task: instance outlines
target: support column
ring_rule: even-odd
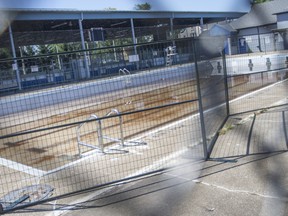
[[[134,55],[137,55],[136,42],[137,44],[136,40],[134,26],[133,18],[130,19],[132,33],[132,37],[134,46]]]
[[[21,58],[22,63],[22,67],[23,75],[26,75],[26,71],[25,62],[23,58],[22,60]],[[20,57],[22,58],[23,56],[23,50],[22,52],[23,47],[19,47],[20,53]]]
[[[16,71],[16,77],[19,90],[22,90],[21,84],[21,80],[19,71],[16,58],[17,58],[16,55],[15,47],[14,42],[12,29],[10,24],[9,26],[9,33],[11,46],[12,54],[14,59],[14,63]]]
[[[174,35],[174,27],[173,22],[174,18],[170,18],[170,30],[173,42],[173,46],[175,46],[175,43],[174,38],[175,40]]]
[[[225,93],[226,109],[226,115],[229,116],[230,114],[229,96],[228,79],[227,71],[226,58],[225,50],[222,50],[222,55],[223,71],[224,80],[225,84],[224,82],[225,89]]]
[[[264,52],[262,50],[261,44],[261,41],[259,27],[257,27],[257,28],[258,42],[258,48],[260,52]]]
[[[227,38],[228,50],[228,55],[232,55],[232,48],[231,41],[231,37],[229,37]]]
[[[82,49],[85,50],[85,44],[84,37],[83,28],[82,24],[83,16],[82,19],[79,19],[79,25],[81,40]],[[84,61],[86,73],[86,78],[90,78],[90,74],[88,61],[86,52],[84,52]],[[82,16],[84,15],[82,14],[81,14]]]
[[[57,56],[57,58],[59,69],[62,70],[62,65],[60,60],[60,56],[58,55]],[[58,45],[56,43],[56,53],[58,54]]]
[[[202,16],[200,19],[200,23],[201,31],[203,31],[204,25],[204,21]]]

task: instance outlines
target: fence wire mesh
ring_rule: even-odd
[[[287,141],[287,129],[286,111],[274,114],[270,108],[287,104],[287,70],[285,62],[287,58],[285,53],[268,54],[260,56],[247,54],[236,56],[228,56],[217,46],[221,44],[222,38],[206,40],[185,39],[138,45],[86,50],[77,52],[63,53],[42,56],[1,61],[1,69],[4,69],[1,86],[0,116],[1,120],[0,153],[0,201],[6,210],[18,199],[24,199],[22,189],[35,185],[43,185],[54,190],[52,199],[107,184],[117,182],[170,167],[180,157],[203,159],[213,151],[212,158],[261,151],[262,147],[252,144],[257,138],[246,127],[252,123],[260,130],[264,126],[263,121],[270,122],[282,118],[283,135]],[[231,137],[223,136],[227,131],[240,134],[237,141],[247,138],[252,147],[243,146],[219,145],[219,140],[226,144],[232,142]],[[272,112],[264,118],[258,115],[255,121],[246,112],[262,112],[267,110]],[[208,52],[202,42],[213,45],[218,49]],[[13,76],[12,64],[21,74],[20,80]],[[32,204],[26,198],[17,206]],[[4,196],[12,192],[20,197]],[[281,142],[280,150],[285,149],[285,142]],[[18,94],[8,92],[12,87]],[[229,115],[235,116],[226,122]],[[237,125],[237,130],[229,130]]]
[[[203,148],[201,135],[198,100],[197,87],[191,54],[192,44],[190,40],[178,42],[186,47],[180,46],[177,54],[168,55],[166,49],[172,43],[145,45],[139,55],[145,63],[150,59],[143,54],[148,46],[150,54],[161,51],[164,56],[160,68],[142,70],[140,62],[131,63],[139,70],[135,71],[125,65],[119,66],[119,60],[115,71],[99,77],[95,80],[34,90],[35,85],[30,86],[33,90],[21,94],[5,95],[1,96],[1,150],[0,167],[2,175],[0,184],[2,197],[12,191],[32,185],[50,185],[54,190],[52,198],[81,191],[111,182],[119,181],[159,170],[171,166],[179,156],[188,153],[190,158],[203,158]],[[8,209],[13,199],[8,202],[2,198],[4,209]],[[96,60],[110,52],[106,50],[94,56]],[[24,200],[20,205],[27,205],[30,201]],[[103,70],[108,71],[109,67],[105,66]],[[44,56],[31,61],[41,60]],[[84,53],[72,53],[76,56]],[[22,59],[28,62],[32,59]],[[95,62],[90,65],[90,70]],[[94,74],[92,69],[89,74]]]

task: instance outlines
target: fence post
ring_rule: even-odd
[[[22,90],[21,81],[20,73],[19,71],[18,64],[16,58],[15,44],[14,43],[13,34],[12,29],[10,24],[9,26],[9,32],[11,47],[12,52],[14,60],[14,63],[12,67],[14,67],[13,69],[15,70],[16,74],[16,81],[17,79],[18,89],[21,90]]]
[[[82,18],[78,20],[80,33],[81,39],[81,43],[83,51],[84,50],[86,50],[84,39],[83,27],[82,24],[83,18],[82,16]],[[83,52],[84,56],[84,62],[86,75],[85,76],[86,79],[90,78],[90,72],[89,68],[88,59],[87,59],[88,57],[86,51]],[[83,16],[83,13],[81,15]]]
[[[226,56],[225,51],[223,48],[222,53],[223,69],[224,80],[225,96],[226,106],[227,116],[231,115],[230,114],[229,96],[228,80],[227,69],[226,60]]]
[[[201,132],[203,143],[204,158],[207,159],[208,159],[208,150],[206,136],[206,132],[204,118],[204,112],[203,108],[201,92],[200,79],[199,73],[197,60],[196,47],[195,39],[193,36],[192,39],[193,52],[195,68],[196,75],[197,91],[199,108],[200,122],[201,128]]]

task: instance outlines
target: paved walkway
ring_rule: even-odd
[[[86,194],[68,198],[67,203],[75,202],[74,204],[60,205],[55,206],[57,210],[53,211],[53,204],[40,205],[32,208],[19,211],[12,215],[68,215],[72,216],[76,215],[119,216],[152,216],[156,215],[179,216],[186,216],[197,215],[206,216],[217,215],[253,216],[257,215],[266,216],[276,215],[279,216],[288,214],[288,209],[286,204],[287,198],[287,168],[288,152],[281,153],[261,154],[232,158],[235,160],[225,160],[193,161],[184,156],[179,159],[179,164],[175,168],[159,174],[117,186],[103,189],[101,194],[94,192]],[[89,195],[89,200],[85,201],[80,197]]]

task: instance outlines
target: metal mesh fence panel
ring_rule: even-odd
[[[287,54],[282,52],[255,55],[225,56],[223,49],[223,37],[210,37],[203,39],[183,39],[170,41],[84,50],[15,59],[1,60],[1,88],[0,113],[1,123],[0,150],[1,188],[0,201],[7,210],[16,199],[22,202],[18,206],[37,202],[41,199],[29,199],[23,195],[23,191],[37,190],[42,192],[42,199],[49,197],[49,191],[54,190],[52,198],[58,197],[160,170],[170,167],[179,157],[202,158],[209,155],[217,138],[226,142],[222,133],[237,121],[237,117],[226,122],[228,116],[250,111],[265,112],[276,106],[287,104]],[[248,146],[216,148],[213,155],[226,155],[225,151],[244,154]],[[249,135],[247,128],[243,131],[244,136]],[[27,192],[29,197],[33,192]]]
[[[52,198],[85,190],[108,183],[119,181],[173,166],[179,157],[185,157],[203,159],[203,148],[201,134],[197,88],[197,83],[195,79],[195,71],[191,60],[192,44],[190,40],[176,41],[180,49],[167,55],[166,48],[171,46],[171,42],[147,45],[137,50],[142,61],[134,61],[130,64],[135,66],[135,72],[125,65],[119,66],[119,59],[124,58],[119,53],[116,48],[117,68],[114,72],[103,73],[95,79],[83,82],[75,82],[70,85],[59,85],[48,88],[37,89],[31,86],[32,91],[26,91],[21,94],[1,95],[1,113],[0,162],[1,176],[0,185],[1,189],[0,202],[6,211],[17,198],[23,201],[17,207],[37,202],[41,199],[25,199],[25,196],[31,197],[33,192],[26,192],[41,184],[45,188],[54,188]],[[92,49],[85,54],[90,57],[90,69],[94,63],[106,71],[110,69],[106,60],[105,68],[95,63],[99,56],[103,59],[114,58],[114,49],[94,53]],[[84,52],[74,53],[59,54],[60,62],[64,62],[64,56],[73,61],[85,57]],[[141,62],[147,61],[152,54],[151,60],[162,63],[153,67],[141,68]],[[17,61],[35,62],[45,58],[44,56],[36,58],[24,58]],[[52,55],[50,59],[58,61],[58,55]],[[75,72],[82,73],[78,67]],[[55,67],[52,71],[56,76]],[[162,60],[157,59],[157,54]],[[12,192],[14,197],[10,196]]]
[[[227,99],[227,94],[225,86],[226,86],[225,65],[223,65],[223,59],[221,49],[218,53],[212,46],[211,50],[205,50],[200,46],[203,41],[196,40],[196,50],[197,68],[199,76],[199,82],[201,98],[202,106],[203,110],[199,110],[203,112],[203,116],[204,120],[206,141],[208,150],[212,148],[216,137],[221,126],[226,120],[228,113],[226,101]],[[210,44],[214,40],[216,41],[221,39],[213,37],[208,37],[210,38],[206,38],[205,43]]]
[[[287,149],[287,128],[286,124],[287,96],[287,52],[274,50],[273,52],[262,52],[261,55],[251,54],[244,54],[240,56],[229,56],[226,61],[227,67],[227,86],[229,98],[229,106],[230,116],[225,124],[221,129],[216,143],[213,149],[211,157],[218,158],[230,158],[248,155],[286,151]]]
[[[1,79],[0,88],[1,92],[8,92],[11,90],[24,89],[34,89],[38,87],[45,87],[60,84],[85,80],[96,79],[125,75],[125,72],[119,70],[126,68],[129,72],[129,74],[138,72],[144,70],[166,66],[185,64],[192,61],[192,54],[190,51],[191,43],[190,39],[145,44],[134,46],[129,45],[123,46],[114,46],[107,48],[95,48],[84,51],[73,51],[58,53],[49,53],[49,46],[44,46],[42,51],[48,52],[48,54],[18,58],[19,59],[4,59],[0,61],[0,75]],[[55,44],[55,49],[60,45]]]

